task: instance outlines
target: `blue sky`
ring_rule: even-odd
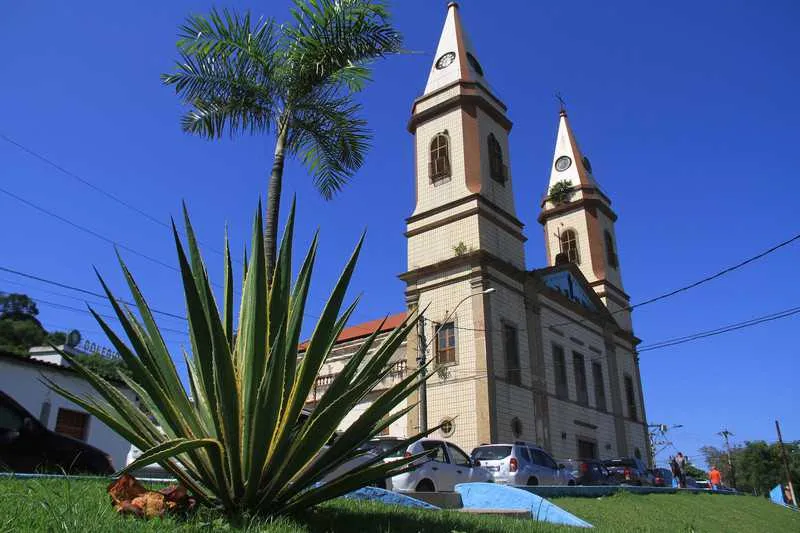
[[[526,224],[528,267],[546,266],[537,206],[547,184],[557,124],[557,90],[567,99],[572,125],[618,215],[617,234],[625,288],[636,303],[724,268],[800,232],[795,195],[800,83],[797,65],[799,5],[792,1],[754,2],[480,2],[462,1],[461,15],[491,85],[508,106],[512,122],[511,157],[518,217]],[[188,13],[206,13],[212,3],[182,1],[129,3],[16,2],[5,6],[0,28],[0,46],[7,51],[0,66],[0,132],[165,222],[185,198],[206,249],[211,274],[221,278],[220,248],[226,222],[239,255],[249,236],[250,220],[259,194],[265,190],[273,139],[262,137],[209,142],[182,134],[178,124],[180,104],[158,78],[174,64],[176,29]],[[413,53],[376,64],[373,83],[361,98],[375,138],[365,166],[340,196],[328,203],[315,192],[303,168],[292,162],[287,167],[283,201],[298,196],[298,250],[310,241],[314,228],[321,228],[320,258],[310,312],[315,315],[361,231],[367,227],[367,241],[353,286],[364,298],[354,318],[365,320],[404,309],[403,284],[395,277],[406,268],[405,219],[413,209],[412,138],[405,130],[411,103],[422,91],[444,18],[446,2],[405,0],[394,5],[396,23]],[[725,426],[735,433],[734,441],[774,438],[774,419],[781,419],[785,440],[800,439],[797,331],[800,318],[793,317],[721,336],[642,354],[641,364],[649,422],[684,425],[669,434],[677,447],[696,457],[699,445],[722,443],[715,433]],[[636,332],[647,344],[800,305],[800,285],[796,281],[800,242],[720,279],[634,312]],[[163,262],[176,264],[168,231],[0,139],[0,187]],[[90,266],[95,265],[117,289],[123,285],[111,246],[0,193],[0,265],[83,287],[98,289]],[[153,307],[181,314],[183,306],[175,271],[123,251]],[[48,302],[82,308],[70,292],[0,272],[0,289],[25,292]],[[40,316],[48,329],[80,328],[86,337],[103,340],[86,314],[42,303]],[[218,7],[245,8],[286,21],[288,2],[217,2]],[[178,349],[184,336],[168,332],[172,347]],[[180,321],[165,318],[163,327],[182,330]]]

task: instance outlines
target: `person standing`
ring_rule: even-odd
[[[677,456],[675,457],[675,461],[678,468],[679,488],[686,488],[686,473],[687,461],[686,457],[681,453],[683,452],[678,452]]]
[[[717,468],[716,466],[712,466],[712,468],[709,473],[709,479],[711,486],[712,490],[716,491],[720,489],[722,480],[721,472]]]

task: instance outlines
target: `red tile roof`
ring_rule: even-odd
[[[384,319],[380,318],[359,324],[347,327],[343,330],[337,339],[337,343],[348,341],[371,335],[374,331],[380,327]],[[407,313],[403,312],[388,316],[380,329],[381,332],[390,331],[394,329],[401,324],[406,319]],[[304,342],[297,348],[302,351],[306,349],[308,342]]]

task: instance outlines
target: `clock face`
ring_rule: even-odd
[[[555,165],[555,169],[560,172],[567,170],[571,166],[572,162],[571,158],[567,156],[561,156],[556,160]]]
[[[456,56],[454,52],[447,52],[438,58],[435,64],[436,69],[440,70],[445,68],[451,64],[452,64]]]

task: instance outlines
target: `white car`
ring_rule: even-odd
[[[550,455],[538,446],[522,442],[511,444],[492,444],[482,445],[474,449],[472,453],[473,461],[488,470],[496,483],[527,486],[544,485],[575,485],[574,477],[563,465],[559,465]]]
[[[471,482],[492,482],[492,475],[484,468],[475,465],[466,453],[450,442],[432,439],[422,439],[409,446],[406,451],[406,457],[428,451],[430,454],[429,458],[421,459],[418,468],[391,478],[391,486],[393,490],[404,492],[453,492],[456,484]]]

